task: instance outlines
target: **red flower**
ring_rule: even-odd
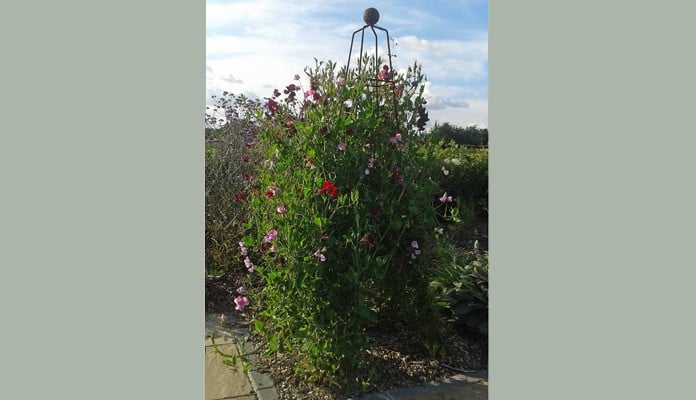
[[[245,193],[240,193],[235,195],[235,201],[242,201],[244,200],[246,196]]]
[[[265,192],[265,195],[264,193],[265,198],[270,198],[274,196],[274,193],[273,192],[269,190],[270,191]]]
[[[338,193],[338,191],[336,187],[332,182],[328,181],[324,181],[324,182],[321,189],[319,190],[319,194],[321,194],[328,193],[330,197],[336,197]]]
[[[367,235],[361,239],[360,242],[365,243],[368,247],[372,248],[375,244],[375,239],[368,235]]]

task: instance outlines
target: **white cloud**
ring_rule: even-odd
[[[347,60],[352,33],[363,26],[362,15],[365,6],[348,0],[332,1],[306,0],[301,5],[279,0],[218,2],[208,1],[206,8],[207,15],[206,60],[206,92],[208,101],[211,95],[226,91],[258,98],[269,97],[275,88],[282,89],[293,81],[295,73],[303,76],[305,67],[313,67],[315,57],[320,60],[332,60],[343,66]],[[487,32],[482,32],[478,36],[466,34],[466,39],[438,38],[426,37],[428,29],[436,29],[443,20],[429,11],[399,3],[391,5],[391,9],[378,5],[386,9],[378,25],[386,28],[399,45],[392,44],[392,52],[398,56],[391,61],[397,69],[412,65],[414,60],[420,63],[428,79],[428,108],[431,120],[438,118],[452,118],[440,121],[461,125],[475,124],[487,126],[487,74],[488,43]],[[365,32],[365,48],[374,51],[374,37],[370,31]],[[386,52],[384,34],[378,30],[381,55]],[[356,35],[353,56],[359,51],[360,35]],[[409,34],[396,37],[393,32]],[[302,80],[305,88],[309,82]]]

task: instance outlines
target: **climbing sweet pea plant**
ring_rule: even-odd
[[[266,150],[257,175],[251,178],[240,200],[248,202],[250,212],[244,225],[246,235],[239,244],[241,258],[251,274],[261,278],[260,290],[247,292],[237,305],[256,308],[255,328],[267,340],[269,352],[282,351],[296,356],[297,371],[311,378],[346,387],[365,380],[368,372],[365,331],[376,325],[398,321],[410,323],[422,339],[423,347],[434,354],[442,350],[440,323],[428,285],[429,274],[442,208],[437,187],[420,164],[415,146],[420,140],[427,117],[422,96],[424,77],[417,63],[399,75],[385,66],[376,73],[338,70],[335,63],[317,61],[315,67],[304,70],[311,85],[302,88],[298,75],[286,87],[274,90],[256,116],[262,125],[259,141]],[[376,60],[365,58],[363,65],[372,65]]]

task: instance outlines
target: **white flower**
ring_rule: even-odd
[[[456,158],[451,160],[452,164],[457,165],[457,166],[461,164],[460,160]]]

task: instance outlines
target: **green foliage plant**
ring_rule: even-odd
[[[443,249],[445,256],[439,258],[442,262],[438,267],[430,286],[436,295],[438,305],[443,315],[449,320],[470,331],[488,335],[488,253],[480,251],[475,244],[474,253],[465,253],[455,246],[449,245]]]
[[[423,94],[425,78],[417,62],[400,75],[384,66],[378,71],[339,70],[333,62],[317,61],[315,67],[305,69],[311,87],[303,89],[298,78],[282,90],[276,89],[255,116],[261,123],[259,140],[264,150],[258,172],[243,195],[249,209],[239,250],[249,272],[262,278],[263,286],[243,299],[257,310],[254,327],[267,340],[269,353],[281,351],[295,356],[297,372],[311,379],[345,388],[360,386],[369,376],[365,331],[376,325],[400,321],[409,324],[420,337],[423,350],[435,355],[443,352],[442,323],[429,282],[440,222],[452,208],[438,200],[441,194],[418,153],[427,116]],[[375,60],[366,57],[362,65],[373,65]]]
[[[211,278],[223,275],[231,269],[238,269],[240,265],[236,262],[238,257],[237,239],[243,235],[243,223],[247,209],[246,203],[238,195],[246,190],[253,174],[259,154],[259,147],[253,144],[258,133],[258,124],[247,115],[260,107],[260,103],[225,91],[220,97],[214,96],[215,104],[206,109],[205,161],[205,260],[206,276]]]
[[[420,149],[420,154],[431,177],[443,193],[445,192],[459,200],[459,206],[468,208],[474,214],[487,214],[488,194],[488,149],[483,147],[474,148],[459,145],[453,141],[446,142],[442,140],[437,141],[432,137],[428,135],[429,140],[422,142]]]

